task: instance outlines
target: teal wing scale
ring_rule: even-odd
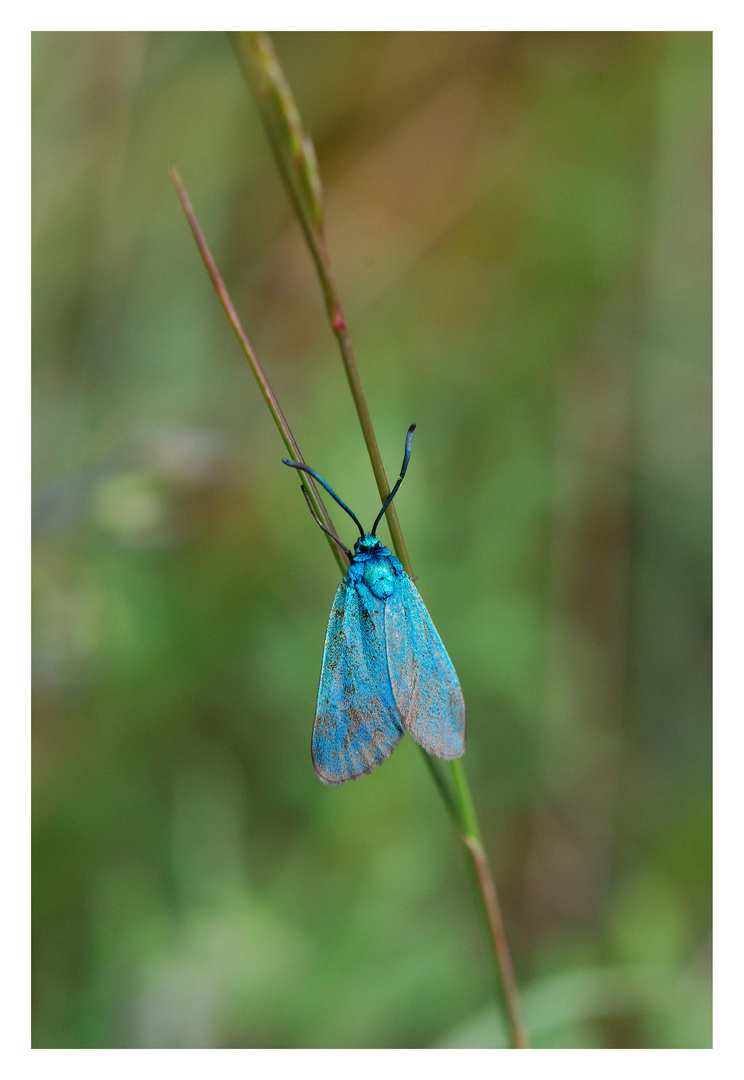
[[[461,756],[465,749],[465,705],[455,670],[416,587],[406,575],[402,575],[392,596],[385,603],[385,635],[387,650],[387,665],[392,692],[404,728],[426,752],[450,761]]]
[[[316,713],[312,736],[312,757],[315,771],[324,784],[336,785],[368,773],[390,755],[404,733],[388,675],[388,660],[385,645],[385,604],[347,576],[339,586],[331,609],[325,642]]]

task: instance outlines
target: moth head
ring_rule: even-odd
[[[355,543],[354,548],[356,554],[372,554],[376,551],[382,548],[382,544],[376,536],[371,534],[365,534],[364,536],[360,536]]]

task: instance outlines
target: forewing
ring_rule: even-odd
[[[363,598],[353,583],[346,577],[338,588],[331,611],[326,635],[317,706],[312,738],[312,758],[317,775],[324,783],[335,785],[368,773],[390,755],[403,733],[389,678],[385,639],[384,604],[366,591]]]
[[[429,753],[448,760],[460,757],[465,751],[465,705],[455,670],[417,589],[407,576],[402,576],[394,593],[385,603],[385,624],[389,675],[393,693],[405,730]]]

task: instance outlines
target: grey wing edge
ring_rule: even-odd
[[[407,577],[401,580],[399,588],[386,604],[386,630],[389,674],[394,697],[405,729],[425,751],[444,760],[454,760],[465,754],[466,710],[461,688],[456,672],[430,616],[414,584]]]

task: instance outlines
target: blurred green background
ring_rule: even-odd
[[[386,764],[359,782],[326,790],[311,770],[309,741],[326,620],[339,574],[282,458],[285,451],[213,294],[167,174],[177,164],[227,283],[305,456],[369,525],[379,504],[347,386],[304,245],[226,35],[183,33],[40,33],[33,36],[34,741],[33,886],[35,1047],[484,1047],[504,1045],[489,961],[461,850],[415,745],[405,739]],[[578,1047],[704,1047],[710,1045],[711,796],[710,271],[711,35],[707,33],[341,33],[277,33],[274,42],[317,150],[325,186],[329,246],[388,475],[397,474],[407,425],[418,423],[410,471],[396,503],[421,592],[455,662],[469,707],[467,768],[498,885],[535,1045]],[[354,528],[334,514],[347,543]]]

